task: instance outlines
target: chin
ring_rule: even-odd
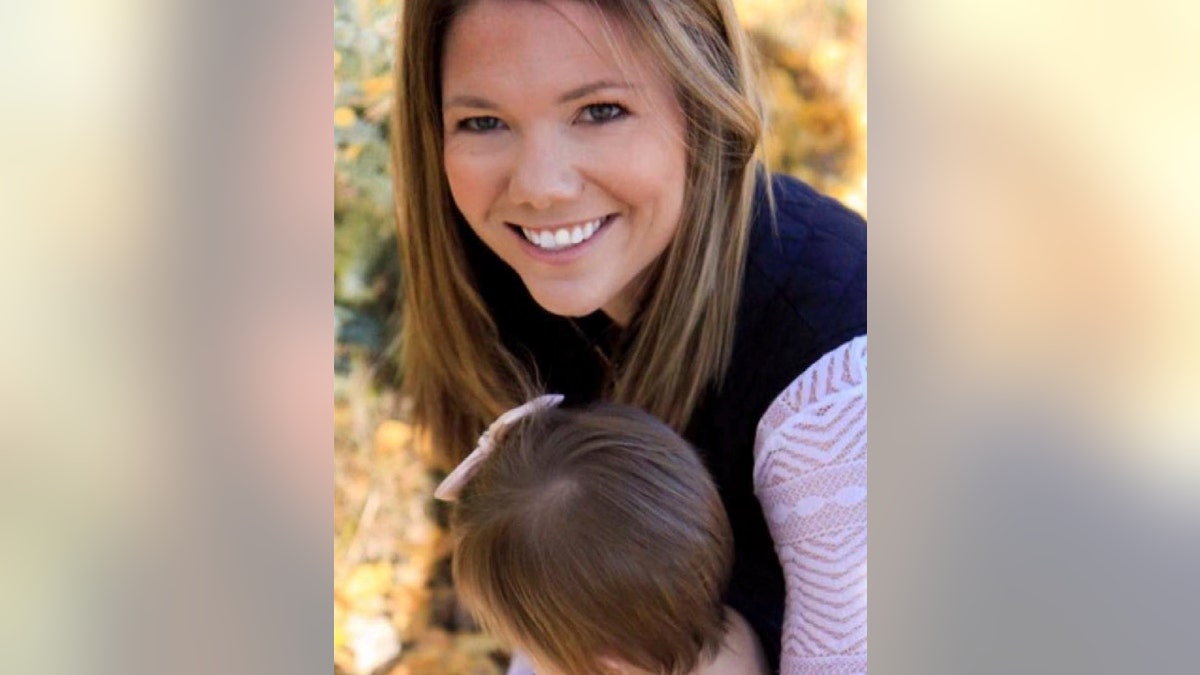
[[[531,295],[536,303],[547,312],[559,316],[577,318],[589,315],[601,309],[603,302],[589,298],[571,297],[558,293],[541,293],[531,289]]]

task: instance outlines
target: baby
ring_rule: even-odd
[[[537,675],[749,675],[768,672],[757,639],[744,619],[720,601],[732,564],[732,536],[721,501],[702,462],[687,442],[658,420],[631,407],[603,404],[580,410],[556,408],[562,396],[543,396],[503,415],[481,438],[479,446],[439,487],[436,497],[456,501],[451,522],[456,538],[452,572],[462,600],[488,630],[528,656]]]

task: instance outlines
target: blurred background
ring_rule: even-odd
[[[501,673],[508,659],[501,646],[481,632],[456,604],[449,577],[445,513],[431,498],[436,478],[428,461],[413,451],[404,402],[394,391],[400,374],[388,357],[388,346],[397,333],[395,303],[404,272],[397,267],[392,188],[388,172],[387,121],[393,98],[392,64],[397,0],[335,0],[334,57],[335,393],[334,630],[335,672],[351,674]],[[866,0],[739,0],[734,3],[762,58],[762,83],[770,111],[770,134],[766,148],[771,170],[794,174],[866,216],[867,190],[866,165]]]

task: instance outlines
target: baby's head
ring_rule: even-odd
[[[630,407],[605,404],[582,410],[551,408],[524,418],[502,431],[492,452],[461,490],[451,520],[457,539],[453,563],[455,583],[464,602],[490,631],[529,653],[539,666],[572,675],[602,673],[614,663],[652,673],[687,673],[719,649],[725,629],[722,595],[732,564],[732,536],[719,496],[702,462],[688,443],[655,418]]]

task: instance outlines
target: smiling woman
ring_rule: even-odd
[[[400,29],[393,132],[399,238],[404,274],[403,351],[405,386],[414,403],[413,419],[447,466],[462,459],[491,420],[543,390],[565,394],[567,407],[603,400],[633,405],[663,420],[698,450],[716,485],[734,537],[734,564],[724,602],[748,620],[772,666],[788,673],[865,671],[866,294],[865,225],[859,217],[795,179],[770,176],[762,164],[763,117],[745,37],[729,0],[405,0]]]
[[[687,156],[684,140],[684,118],[669,78],[618,30],[605,41],[607,21],[598,8],[582,3],[484,2],[475,3],[457,17],[447,35],[442,70],[445,170],[453,198],[475,234],[518,274],[535,301],[549,312],[564,316],[585,316],[600,309],[619,324],[628,324],[633,315],[640,281],[674,236],[681,212]]]

